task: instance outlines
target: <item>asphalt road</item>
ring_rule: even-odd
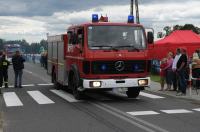
[[[79,101],[74,99],[70,92],[63,90],[55,90],[50,82],[50,77],[47,75],[45,70],[38,65],[27,63],[25,66],[23,77],[23,83],[24,87],[22,89],[12,88],[13,82],[13,73],[12,68],[10,68],[9,75],[9,81],[11,88],[1,90],[5,93],[0,97],[1,101],[1,110],[3,113],[3,132],[196,132],[200,131],[200,102],[189,100],[180,99],[176,98],[143,91],[138,99],[128,99],[125,95],[116,92],[102,93],[87,93],[87,99]]]

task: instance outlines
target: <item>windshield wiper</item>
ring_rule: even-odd
[[[99,47],[100,49],[107,48],[111,48],[109,49],[114,50],[118,51],[118,49],[113,46],[105,45],[100,45],[98,46],[90,46],[93,47]]]
[[[112,46],[104,45],[101,45],[97,46],[92,46],[90,47],[94,47],[105,48],[103,47],[108,48],[112,48]]]
[[[131,48],[127,50],[131,51],[134,51],[135,50],[139,52],[139,49],[134,46],[127,45],[124,45],[120,46],[116,46],[113,48],[122,48],[126,47]]]
[[[90,46],[93,47],[97,47],[101,49],[106,48],[110,48],[112,50],[119,51],[119,48],[123,48],[128,47],[129,49],[127,50],[131,51],[135,51],[135,50],[139,52],[140,50],[137,48],[133,46],[128,45],[124,46],[125,45],[119,46],[114,46],[104,45],[100,45],[98,46]]]

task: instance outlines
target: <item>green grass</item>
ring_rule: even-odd
[[[156,82],[160,82],[160,76],[159,75],[151,74],[150,77],[152,81]]]

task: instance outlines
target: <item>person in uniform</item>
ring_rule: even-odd
[[[7,87],[8,89],[8,68],[10,64],[10,63],[7,59],[6,61],[6,57],[7,56],[3,55],[1,61],[2,69],[3,81],[6,89]]]

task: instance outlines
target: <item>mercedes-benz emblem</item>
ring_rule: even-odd
[[[118,71],[123,71],[125,67],[124,62],[122,61],[119,61],[115,62],[115,69]]]

